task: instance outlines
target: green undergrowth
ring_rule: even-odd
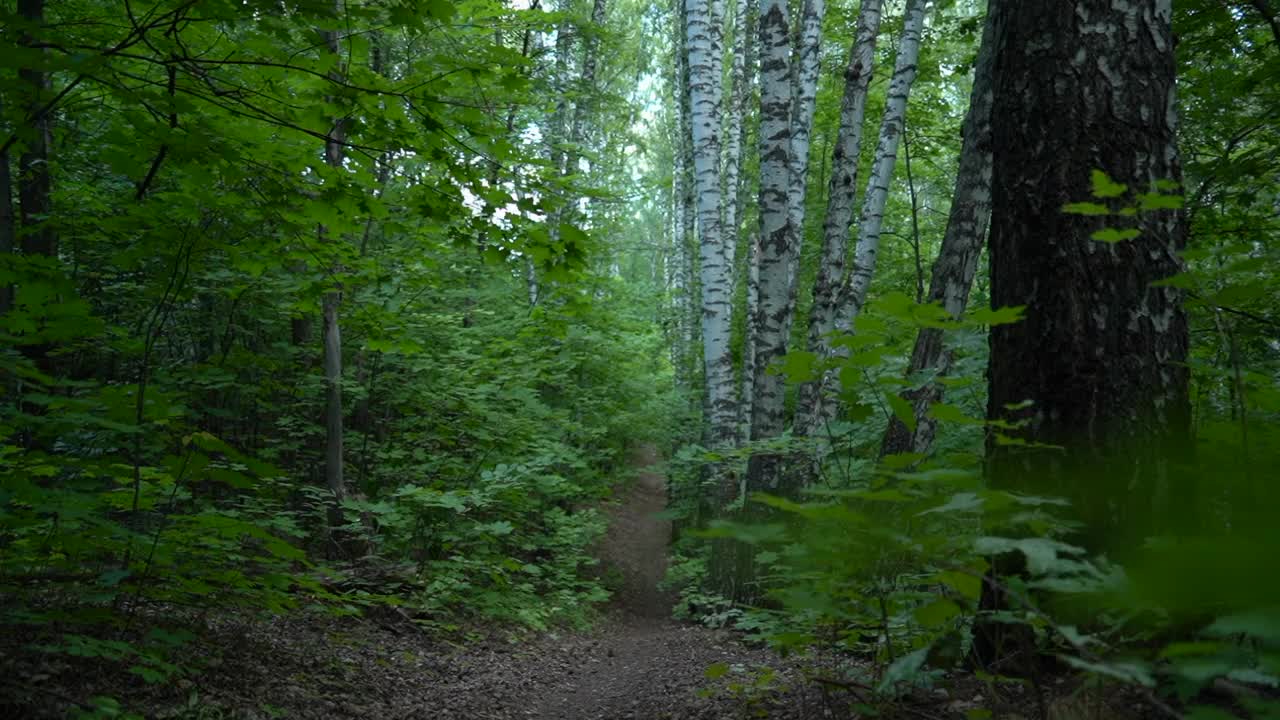
[[[678,615],[713,626],[730,626],[799,660],[839,712],[884,714],[919,691],[949,687],[965,677],[989,685],[988,702],[962,708],[969,718],[1003,717],[1001,688],[1017,684],[1031,698],[1048,717],[1125,718],[1135,702],[1157,715],[1207,720],[1278,717],[1280,681],[1280,540],[1271,522],[1280,500],[1270,480],[1280,463],[1280,402],[1276,402],[1273,360],[1249,373],[1198,372],[1195,379],[1203,401],[1193,462],[1170,466],[1157,495],[1145,500],[1155,508],[1152,531],[1090,552],[1068,499],[991,489],[984,480],[981,457],[987,433],[1002,437],[1008,426],[985,420],[985,387],[969,369],[985,364],[984,324],[1016,320],[1016,312],[988,314],[951,325],[946,331],[957,352],[945,402],[930,409],[940,432],[930,454],[879,456],[881,434],[890,416],[914,423],[902,392],[901,362],[914,328],[941,321],[931,309],[890,294],[867,311],[847,358],[833,360],[848,412],[816,438],[793,438],[724,455],[687,446],[673,462],[673,514],[684,527],[666,583],[679,594]],[[816,462],[818,479],[797,498],[752,494],[720,519],[708,521],[693,498],[706,491],[711,472],[743,472],[750,452],[780,453],[791,472],[809,472]],[[709,570],[713,542],[736,541],[753,557],[754,576],[744,603],[719,595]],[[1006,663],[988,667],[979,662],[974,639],[994,625],[1001,627]],[[793,383],[811,380],[824,369],[814,357],[792,353],[778,369]],[[1071,677],[1090,701],[1075,709],[1046,688]],[[1237,379],[1251,398],[1243,415],[1214,401]],[[1126,477],[1102,475],[1074,478],[1080,488],[1124,483]],[[1005,600],[996,610],[989,602],[997,594]]]

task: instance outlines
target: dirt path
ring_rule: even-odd
[[[639,474],[632,480],[621,483],[615,495],[616,506],[608,507],[609,527],[597,550],[605,573],[613,572],[621,580],[614,597],[617,605],[636,617],[665,618],[670,616],[672,598],[658,589],[667,569],[667,550],[671,534],[671,522],[657,517],[667,506],[666,478],[661,471],[659,453],[654,445],[644,445],[632,450],[629,462],[631,469]]]

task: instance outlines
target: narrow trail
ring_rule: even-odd
[[[747,646],[733,633],[670,620],[671,597],[657,588],[666,570],[670,523],[656,516],[665,506],[666,489],[656,449],[642,446],[631,456],[635,477],[618,485],[616,502],[606,506],[610,527],[595,551],[618,582],[615,602],[590,631],[551,631],[534,638],[512,639],[500,633],[456,643],[432,639],[402,626],[400,615],[386,622],[307,617],[277,618],[258,624],[225,621],[210,627],[210,642],[221,649],[195,683],[185,679],[172,689],[153,685],[156,694],[178,693],[165,702],[179,701],[198,689],[200,701],[228,708],[275,707],[287,717],[308,720],[724,720],[749,717],[796,720],[820,717],[817,700],[791,666],[767,649]],[[767,692],[734,692],[769,670],[778,672]],[[707,679],[707,667],[723,663],[728,669],[722,678]],[[261,720],[275,716],[255,711],[227,717]]]
[[[542,689],[539,702],[525,716],[542,720],[581,720],[725,717],[734,698],[701,698],[698,691],[715,684],[705,678],[706,667],[723,662],[743,677],[778,660],[766,651],[746,648],[725,632],[670,621],[673,598],[658,587],[666,572],[671,523],[657,516],[666,508],[666,479],[659,467],[661,459],[654,445],[636,447],[629,460],[636,479],[620,485],[615,504],[608,509],[609,527],[597,550],[603,567],[617,582],[613,614],[589,637],[576,638],[563,645],[549,647],[540,662],[548,682]]]

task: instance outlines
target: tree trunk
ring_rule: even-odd
[[[688,0],[686,7],[686,27],[691,115],[691,136],[699,234],[703,356],[704,363],[708,446],[721,448],[730,446],[734,443],[736,414],[730,341],[732,267],[725,266],[724,235],[722,225],[722,198],[719,169],[721,145],[720,138],[722,87],[722,0]]]
[[[906,110],[910,91],[916,77],[926,0],[909,0],[904,24],[880,130],[880,135],[859,221],[859,238],[855,250],[854,267],[844,288],[837,318],[837,330],[850,331],[865,302],[876,265],[884,211],[887,201],[898,148],[905,124]]]
[[[951,316],[958,318],[965,310],[990,219],[992,159],[991,136],[992,73],[997,41],[1000,35],[998,4],[992,3],[987,16],[975,68],[970,103],[963,126],[963,140],[948,221],[938,256],[934,263],[927,301],[941,304]],[[908,378],[924,376],[924,383],[903,395],[914,407],[916,426],[913,431],[895,417],[890,420],[882,442],[881,454],[925,453],[932,443],[936,430],[936,421],[927,415],[931,406],[942,400],[943,386],[934,379],[947,373],[952,359],[951,352],[945,348],[942,329],[923,328],[918,331],[908,371]]]
[[[21,245],[24,254],[56,258],[58,254],[58,236],[48,221],[52,213],[52,181],[49,163],[49,151],[52,129],[52,114],[43,110],[49,95],[49,76],[42,69],[25,67],[18,70],[19,80],[27,87],[27,115],[33,131],[19,157],[18,188],[22,229]],[[38,26],[43,24],[44,0],[18,0],[18,13],[29,25]],[[38,40],[25,31],[18,43],[28,47]]]
[[[825,9],[825,0],[804,0],[792,70],[791,138],[788,198],[788,217],[793,236],[790,248],[791,275],[788,292],[791,305],[795,304],[800,251],[804,241],[808,172],[812,130],[820,65],[821,32]]]
[[[989,262],[992,306],[1026,306],[1024,321],[991,328],[988,418],[1023,424],[1004,433],[1021,442],[1053,444],[1062,450],[1010,445],[994,432],[987,446],[987,470],[991,487],[1068,497],[1084,526],[1075,540],[1092,551],[1138,546],[1152,528],[1152,498],[1180,492],[1167,486],[1169,470],[1190,444],[1187,356],[1190,336],[1180,290],[1150,284],[1178,272],[1188,230],[1182,210],[1150,209],[1159,193],[1182,180],[1176,145],[1175,69],[1170,0],[1110,1],[998,0],[1006,29],[996,57],[992,118],[993,184]],[[975,632],[975,655],[986,664],[1001,658],[1007,628],[985,622]],[[1063,205],[1089,200],[1115,208],[1147,205],[1132,217],[1069,214]],[[1092,234],[1109,227],[1138,230],[1137,238],[1113,243],[1095,241]],[[1101,196],[1090,198],[1091,176],[1098,169],[1127,188],[1103,187]],[[983,607],[1001,606],[989,584]]]
[[[793,308],[790,293],[793,271],[793,245],[796,241],[795,230],[790,223],[791,161],[791,80],[789,70],[789,23],[786,1],[768,0],[762,4],[760,22],[761,84],[759,148],[760,161],[759,222],[759,296],[754,315],[756,338],[751,439],[756,440],[777,437],[785,427],[785,388],[782,376],[768,372],[769,365],[786,353]],[[749,463],[747,485],[750,490],[778,491],[781,478],[781,458],[771,454],[753,455]]]
[[[724,262],[727,268],[734,268],[740,221],[740,213],[743,206],[740,182],[740,173],[745,136],[744,123],[745,105],[749,95],[751,71],[748,67],[751,44],[750,0],[736,0],[734,19],[734,45],[732,50],[731,95],[725,126],[725,161],[723,178],[725,199],[724,206]]]
[[[565,175],[575,175],[578,171],[581,145],[584,139],[586,124],[595,104],[596,90],[595,78],[598,63],[599,34],[604,30],[606,19],[606,0],[594,0],[591,18],[592,27],[584,45],[579,86],[579,98],[574,107],[568,140],[568,149],[566,155]]]
[[[696,217],[694,185],[692,178],[692,114],[689,90],[689,71],[686,35],[684,31],[685,13],[684,0],[676,0],[677,15],[676,40],[678,48],[677,76],[676,81],[678,114],[677,121],[678,132],[674,150],[676,157],[674,181],[677,207],[678,235],[677,239],[680,258],[681,285],[683,289],[680,321],[682,325],[683,364],[690,387],[699,387],[699,371],[701,367],[700,330],[701,305],[695,247],[696,239]],[[691,394],[690,401],[697,402]]]
[[[331,524],[336,526],[342,522],[342,503],[346,496],[344,473],[344,424],[342,386],[342,352],[340,318],[342,287],[336,282],[334,287],[325,293],[322,303],[323,329],[323,368],[326,392],[325,413],[326,440],[325,453],[325,479],[333,501],[330,514]],[[345,157],[346,120],[335,116],[325,140],[325,162],[336,170],[342,169]],[[341,48],[338,33],[334,31],[322,31],[322,36],[329,53],[340,57]],[[333,241],[327,228],[322,225],[317,230],[322,246]],[[335,82],[344,78],[340,59],[338,67],[331,76]],[[332,271],[337,274],[342,268],[335,266]]]
[[[811,328],[811,338],[816,330],[818,338],[830,335],[831,331],[851,332],[856,318],[864,305],[875,269],[881,235],[883,215],[903,129],[909,94],[916,76],[926,0],[909,0],[905,10],[904,23],[880,128],[879,138],[859,219],[858,236],[852,271],[841,285],[835,300],[835,312],[829,317],[832,327]],[[825,372],[811,400],[813,409],[806,419],[806,430],[812,430],[834,416],[835,405],[827,400],[835,383],[836,372]],[[823,347],[822,357],[831,357],[844,353],[833,351],[828,341]]]
[[[733,268],[736,283],[737,267],[736,250],[740,237],[741,222],[746,203],[747,195],[740,171],[748,134],[744,119],[755,76],[754,38],[758,11],[755,0],[736,0],[732,78],[733,85],[730,111],[726,126],[726,142],[725,189],[729,199],[725,205],[726,265]],[[751,320],[758,288],[753,284],[758,277],[756,262],[754,230],[749,230],[743,267],[747,285],[747,298],[739,322],[744,331],[742,362],[736,424],[739,441],[749,439],[754,373],[754,328]]]
[[[845,261],[858,186],[857,179],[867,96],[874,69],[874,56],[881,18],[881,0],[862,0],[855,40],[849,54],[839,126],[832,156],[832,170],[827,207],[823,225],[823,242],[813,294],[813,302],[809,320],[808,345],[810,351],[824,358],[830,351],[829,334],[834,330],[840,287],[845,273]],[[797,434],[812,435],[824,417],[821,407],[820,382],[809,382],[799,387],[795,425]]]

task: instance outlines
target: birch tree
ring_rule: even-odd
[[[690,130],[696,199],[697,227],[699,233],[703,356],[707,419],[707,441],[713,447],[726,447],[734,442],[736,416],[730,339],[732,268],[725,263],[720,177],[722,82],[722,0],[688,0],[686,7],[686,28],[691,124]]]
[[[857,194],[859,163],[867,97],[874,70],[874,57],[882,14],[882,0],[863,0],[859,14],[856,33],[849,55],[838,130],[833,151],[827,206],[823,224],[822,245],[813,294],[813,302],[809,320],[808,344],[810,351],[821,357],[830,351],[829,335],[834,328],[839,290],[843,281],[849,237]],[[819,421],[820,383],[805,383],[799,387],[795,427],[798,434],[811,435]]]
[[[846,276],[835,299],[833,312],[820,311],[817,328],[811,324],[810,335],[819,339],[819,357],[830,357],[834,354],[828,342],[822,340],[835,331],[848,332],[852,330],[854,321],[864,305],[875,269],[881,235],[883,217],[903,129],[910,91],[916,77],[926,0],[908,0],[893,73],[880,126],[879,138],[858,222],[858,241],[855,248],[853,269]],[[835,408],[826,401],[835,380],[835,372],[826,372],[820,380],[821,385],[809,399],[811,406],[800,408],[804,414],[802,429],[808,431],[833,415]],[[856,158],[846,158],[844,162],[856,162]]]
[[[565,175],[575,175],[578,171],[581,146],[584,140],[586,124],[594,108],[596,92],[596,75],[599,62],[599,34],[605,29],[607,0],[593,0],[590,31],[586,34],[581,65],[581,73],[578,85],[578,99],[574,106],[568,141],[568,150],[566,157]]]
[[[933,270],[927,302],[940,304],[952,317],[959,317],[965,310],[990,219],[992,158],[991,137],[992,74],[997,40],[1001,35],[998,3],[992,3],[986,18],[979,53],[975,64],[970,103],[963,125],[963,138],[958,170],[947,225]],[[926,452],[933,440],[937,422],[927,413],[931,406],[942,400],[943,386],[934,378],[947,374],[953,355],[944,345],[943,331],[938,328],[921,328],[917,335],[908,369],[908,377],[928,376],[922,385],[906,392],[904,396],[914,407],[915,429],[910,429],[896,416],[890,420],[882,443],[881,454]]]
[[[750,20],[751,0],[736,0],[733,27],[732,63],[730,76],[731,90],[729,106],[724,128],[725,146],[725,161],[723,177],[724,207],[724,263],[732,269],[735,264],[736,246],[741,212],[743,204],[740,183],[740,176],[745,138],[745,126],[743,121],[746,103],[750,93],[750,67],[751,31]]]
[[[790,115],[792,98],[789,56],[789,19],[785,0],[768,0],[762,4],[759,29],[761,86],[759,147],[760,167],[759,213],[760,217],[759,276],[759,296],[753,319],[756,333],[754,369],[754,397],[750,436],[754,440],[777,436],[785,428],[783,377],[768,372],[770,364],[785,354],[792,318],[790,287],[792,281],[795,233],[790,221],[789,193],[792,184],[790,155],[792,126]],[[751,458],[748,474],[748,486],[753,489],[776,488],[779,478],[779,458],[772,455],[756,455]]]
[[[859,232],[852,271],[843,290],[836,321],[837,329],[850,330],[856,317],[864,305],[875,270],[885,209],[898,150],[905,124],[905,116],[911,88],[916,78],[926,0],[908,0],[902,34],[898,46],[894,72],[889,88],[877,146],[859,220]]]
[[[794,236],[790,248],[792,273],[788,291],[791,305],[795,302],[799,257],[804,238],[809,157],[820,64],[821,32],[825,11],[825,0],[804,0],[792,66],[792,90],[789,183],[788,198],[788,219]]]
[[[747,195],[741,176],[741,167],[748,136],[746,105],[751,97],[755,79],[755,38],[758,7],[756,0],[737,0],[734,19],[734,37],[731,104],[726,123],[726,139],[725,190],[728,200],[725,204],[726,264],[736,269],[736,247],[739,242],[739,232]],[[743,327],[744,331],[740,388],[738,396],[737,421],[739,437],[744,440],[750,437],[751,408],[753,404],[755,332],[751,317],[758,293],[758,277],[756,231],[748,228],[744,268],[747,287]]]

